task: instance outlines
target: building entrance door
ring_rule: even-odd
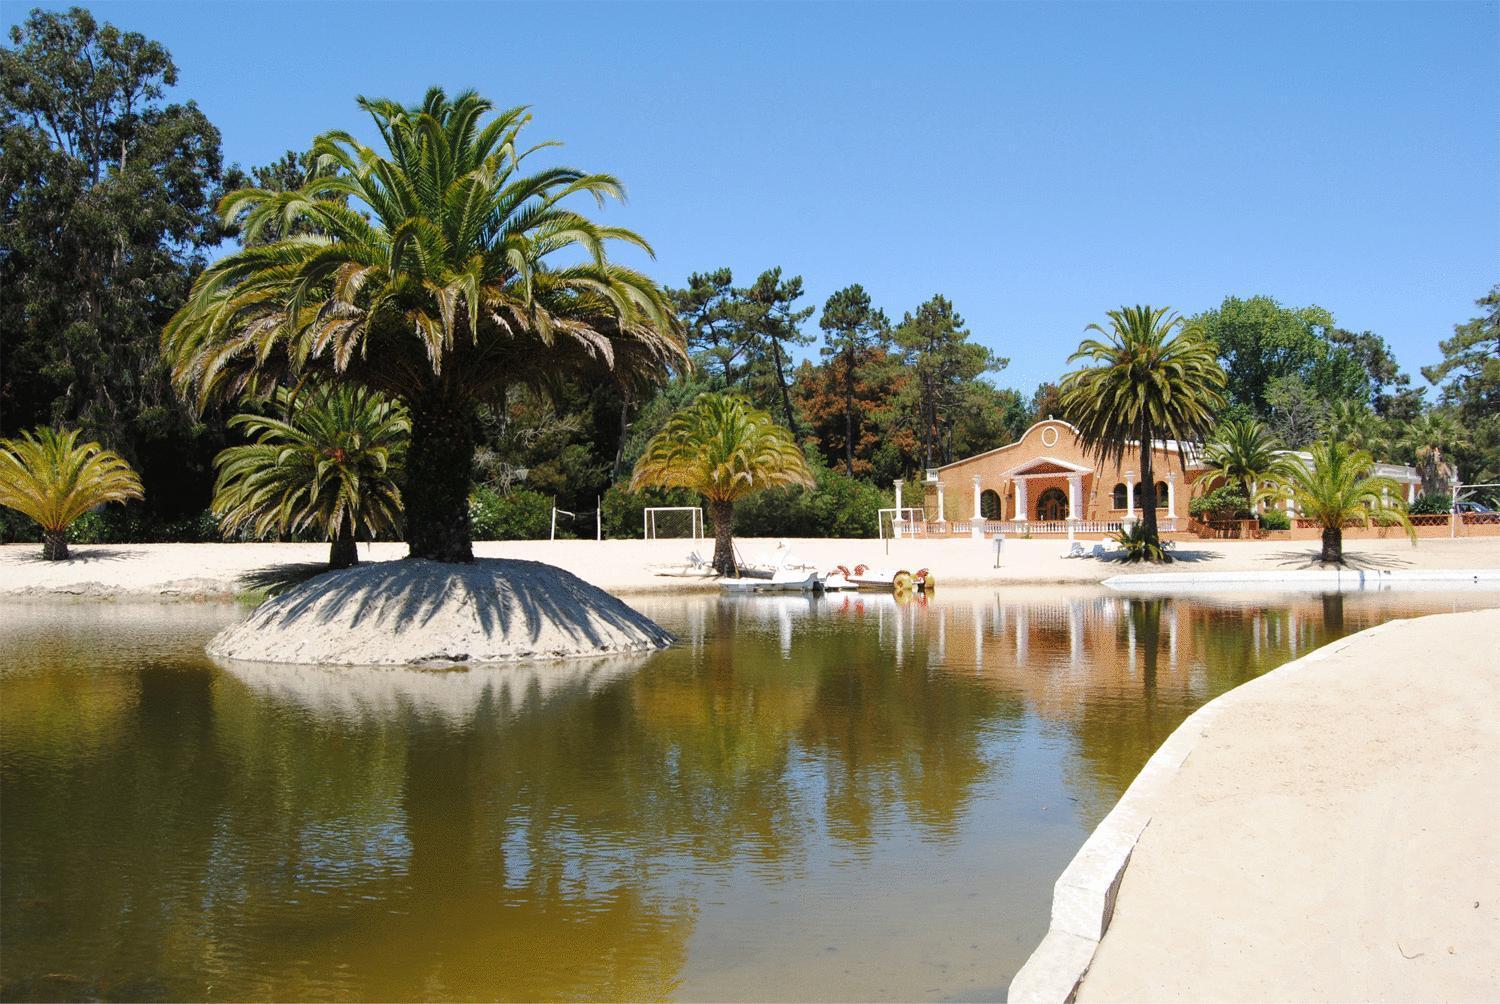
[[[1068,504],[1066,494],[1056,487],[1045,490],[1039,497],[1036,507],[1036,518],[1040,521],[1056,521],[1066,519],[1068,514]]]

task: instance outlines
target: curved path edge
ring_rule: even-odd
[[[1007,998],[1010,1002],[1072,1002],[1110,925],[1120,884],[1138,840],[1150,822],[1153,804],[1170,784],[1216,718],[1273,682],[1282,681],[1369,637],[1386,632],[1415,619],[1390,621],[1334,641],[1209,701],[1181,723],[1150,758],[1113,809],[1096,828],[1055,882],[1049,931],[1010,983]]]

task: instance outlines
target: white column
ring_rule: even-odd
[[[1416,497],[1415,492],[1416,485],[1413,483],[1408,483],[1407,490],[1407,505],[1414,503]]]
[[[1023,477],[1018,477],[1015,481],[1016,488],[1014,520],[1019,522],[1028,519],[1027,480]]]
[[[895,493],[895,512],[893,522],[893,536],[901,537],[901,522],[903,518],[902,509],[902,501],[903,479],[898,478],[893,481]]]
[[[938,481],[936,484],[937,508],[937,520],[941,522],[945,521],[944,498],[944,482]]]
[[[1167,517],[1173,521],[1172,529],[1176,530],[1175,521],[1177,514],[1175,508],[1175,472],[1169,471],[1167,475]]]
[[[971,530],[971,536],[976,539],[982,539],[984,522],[982,514],[981,495],[981,479],[976,474],[973,478],[973,510]]]
[[[1080,518],[1078,511],[1078,498],[1081,493],[1081,476],[1075,473],[1068,476],[1068,513],[1067,520],[1076,521]]]
[[[1132,520],[1136,519],[1134,503],[1134,472],[1126,472],[1125,476],[1127,491],[1127,518]]]

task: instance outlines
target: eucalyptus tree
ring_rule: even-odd
[[[143,498],[140,479],[124,458],[94,442],[78,443],[80,431],[42,427],[12,439],[0,440],[0,506],[7,506],[34,520],[42,528],[44,560],[68,559],[67,532],[72,523],[91,510],[103,504]]]
[[[319,170],[295,191],[240,190],[224,197],[219,211],[253,243],[208,268],[162,335],[175,383],[201,407],[217,399],[260,396],[311,376],[354,383],[404,403],[411,418],[411,441],[403,494],[411,556],[455,562],[473,559],[467,506],[476,445],[476,410],[516,384],[554,392],[567,378],[612,379],[631,392],[655,383],[685,358],[680,327],[667,294],[643,273],[609,260],[605,247],[613,242],[651,251],[644,239],[627,229],[602,225],[569,206],[574,197],[622,198],[618,179],[561,165],[526,171],[539,146],[523,147],[519,137],[531,118],[523,106],[499,112],[472,91],[452,97],[435,88],[414,108],[383,99],[358,99],[380,135],[381,151],[339,130],[320,136],[311,148]],[[263,244],[252,242],[273,223],[285,236]]]
[[[1131,450],[1139,450],[1143,515],[1142,536],[1149,546],[1159,546],[1152,448],[1170,438],[1180,443],[1201,442],[1214,425],[1216,414],[1225,407],[1225,374],[1216,359],[1214,345],[1197,325],[1190,325],[1168,308],[1136,306],[1109,311],[1109,328],[1093,323],[1086,329],[1100,333],[1103,339],[1086,339],[1068,360],[1094,363],[1064,375],[1061,385],[1061,402],[1067,418],[1078,428],[1078,440],[1102,461],[1122,462]]]
[[[846,473],[854,477],[855,427],[856,422],[855,391],[859,370],[873,349],[889,336],[889,322],[883,311],[873,307],[868,293],[857,283],[834,292],[826,302],[818,323],[825,333],[825,344],[820,349],[820,354],[841,367],[843,405],[845,461]]]
[[[745,398],[734,394],[704,393],[692,405],[674,414],[645,448],[633,471],[632,491],[647,487],[685,488],[707,499],[716,539],[713,567],[722,574],[738,574],[732,544],[734,504],[748,495],[768,488],[797,485],[813,487],[814,477],[790,430],[778,425],[768,412],[754,407]]]

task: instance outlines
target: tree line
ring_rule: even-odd
[[[720,267],[693,274],[681,288],[661,288],[592,252],[605,241],[638,239],[567,211],[565,198],[586,191],[608,198],[618,184],[604,174],[552,176],[545,226],[573,237],[593,272],[536,267],[525,305],[502,282],[482,294],[485,277],[454,267],[423,279],[452,291],[453,302],[487,303],[484,317],[433,311],[420,321],[431,346],[453,345],[459,373],[504,365],[508,377],[487,393],[444,398],[454,376],[414,379],[420,360],[411,346],[350,362],[365,385],[406,402],[428,482],[445,484],[448,467],[463,468],[441,512],[467,504],[472,518],[509,535],[537,534],[551,503],[576,512],[604,506],[610,532],[636,533],[640,506],[670,495],[629,492],[628,473],[669,418],[706,391],[732,391],[775,416],[807,454],[815,486],[777,489],[738,507],[741,532],[868,534],[894,480],[1010,442],[1040,417],[1068,417],[1059,388],[1047,382],[1029,392],[996,383],[1007,363],[970,330],[952,300],[940,294],[890,315],[856,282],[815,304],[801,278],[772,265],[750,279]],[[391,251],[365,232],[385,193],[353,180],[357,149],[330,144],[247,169],[223,164],[219,132],[194,103],[166,100],[178,72],[163,45],[73,11],[34,11],[0,50],[0,436],[44,425],[78,427],[139,470],[146,493],[95,532],[118,539],[216,537],[220,521],[203,517],[213,498],[216,455],[249,442],[254,423],[230,421],[246,410],[277,418],[277,397],[251,393],[248,405],[216,393],[185,401],[161,345],[215,255],[239,255],[246,268],[290,238],[330,236],[373,257]],[[1287,447],[1309,445],[1331,431],[1383,458],[1418,464],[1438,482],[1455,467],[1466,481],[1500,480],[1500,292],[1500,285],[1477,300],[1478,312],[1440,342],[1443,361],[1421,372],[1434,394],[1401,370],[1383,337],[1342,329],[1323,307],[1288,307],[1267,296],[1234,297],[1188,320],[1203,330],[1227,376],[1224,421],[1263,421]],[[498,339],[469,351],[491,314],[538,333],[549,354],[507,349]],[[461,233],[471,223],[455,218],[452,233],[412,232],[399,239],[436,260],[456,241],[505,239],[502,233]],[[680,338],[680,353],[616,314],[610,296],[660,314],[649,326]],[[256,375],[219,362],[196,376],[254,393]],[[351,318],[333,319],[324,329],[327,338],[385,344],[382,331],[355,332]],[[225,194],[246,188],[268,193],[222,214],[215,209]],[[601,338],[614,364],[640,377],[600,379]],[[423,511],[420,521],[441,535],[442,513]],[[9,538],[34,532],[14,520],[0,529]],[[399,109],[374,103],[367,112],[394,117]]]

